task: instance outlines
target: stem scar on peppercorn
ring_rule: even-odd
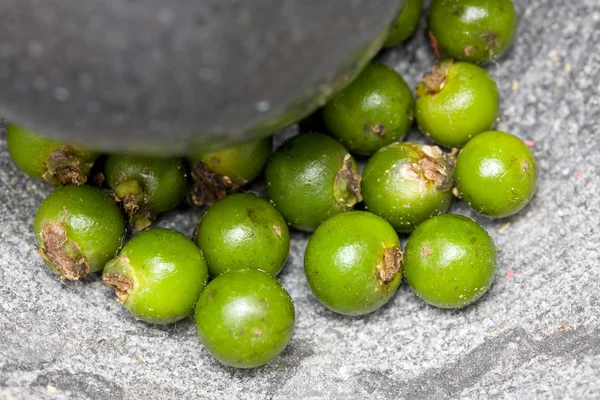
[[[134,282],[132,278],[122,274],[116,274],[105,272],[102,276],[103,281],[109,286],[114,289],[117,297],[117,302],[120,304],[124,304],[128,297],[129,293],[131,293],[134,287]],[[129,259],[126,257],[119,257],[119,262],[125,264],[129,264]]]
[[[425,75],[421,80],[417,86],[416,91],[417,96],[420,97],[427,95],[435,95],[443,89],[447,82],[448,76],[448,72],[454,61],[449,59],[437,62],[436,63],[431,72]]]
[[[229,194],[238,190],[240,186],[236,184],[227,176],[223,176],[210,171],[206,166],[204,162],[197,160],[191,166],[191,174],[193,182],[190,192],[190,200],[195,206],[210,205]]]
[[[432,254],[433,254],[433,250],[427,247],[424,247],[422,248],[423,258],[426,258]]]
[[[439,147],[424,145],[422,148],[423,157],[419,158],[416,162],[408,163],[404,165],[401,171],[401,176],[406,179],[417,181],[419,184],[419,190],[422,194],[426,192],[428,185],[433,184],[438,190],[445,191],[452,188],[452,178],[449,165],[447,162],[443,153]]]
[[[380,285],[384,286],[389,290],[389,285],[395,278],[401,270],[401,264],[403,259],[403,255],[400,249],[396,247],[392,247],[385,250],[381,263],[377,265],[378,280]]]
[[[380,138],[385,136],[386,132],[385,126],[382,124],[378,123],[376,124],[365,124],[364,127],[364,132],[368,134],[372,134]]]
[[[334,183],[334,194],[338,203],[345,206],[350,209],[356,204],[362,201],[361,188],[361,177],[355,169],[350,154],[346,154],[342,161],[342,166],[336,176]]]
[[[72,184],[83,185],[87,180],[87,176],[94,162],[85,162],[84,153],[68,145],[62,145],[59,149],[51,153],[46,162],[47,171],[43,174],[43,178],[50,183],[54,183],[58,182],[62,185],[68,185]]]
[[[69,241],[66,232],[64,225],[61,223],[46,223],[41,231],[42,245],[38,251],[41,257],[49,263],[58,273],[62,279],[77,280],[89,274],[90,268],[77,244]]]

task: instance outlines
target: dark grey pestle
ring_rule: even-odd
[[[204,149],[211,150],[273,133],[305,116],[322,104],[334,92],[345,85],[379,49],[404,0],[112,0],[92,1],[70,0],[2,0],[0,8],[0,116],[45,135],[107,151],[171,154],[183,154]]]

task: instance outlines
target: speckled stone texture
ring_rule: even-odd
[[[308,235],[293,233],[293,251],[280,277],[296,303],[297,327],[291,344],[280,357],[267,366],[256,370],[238,370],[220,366],[198,343],[191,318],[170,327],[154,327],[134,320],[115,302],[114,295],[97,276],[83,282],[62,282],[42,264],[35,252],[31,225],[36,208],[52,188],[26,177],[13,166],[6,151],[5,136],[0,138],[0,398],[137,399],[141,398],[330,399],[559,398],[600,399],[600,47],[600,4],[597,0],[561,1],[519,0],[518,7],[521,18],[517,41],[511,54],[488,70],[497,79],[502,97],[502,110],[497,127],[534,142],[533,149],[540,166],[540,186],[533,203],[517,216],[495,222],[475,216],[457,201],[451,211],[475,217],[488,230],[500,248],[498,272],[493,287],[478,303],[460,311],[444,311],[425,305],[404,284],[390,303],[380,311],[362,318],[340,317],[322,307],[311,294],[302,272],[302,256]],[[396,68],[412,86],[430,67],[433,60],[423,29],[408,43],[379,55],[381,59]],[[173,227],[191,236],[200,212],[179,210],[163,218],[158,225]],[[423,141],[416,129],[409,139]]]

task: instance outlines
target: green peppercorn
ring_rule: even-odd
[[[99,153],[83,149],[78,146],[64,144],[42,136],[10,123],[6,127],[8,151],[16,165],[27,174],[38,179],[44,180],[56,186],[75,184],[81,185],[86,182],[91,169]]]

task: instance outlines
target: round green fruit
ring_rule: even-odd
[[[199,339],[212,356],[222,363],[231,366],[241,368],[255,368],[266,364],[278,356],[285,348],[293,335],[295,320],[294,306],[291,297],[279,282],[272,276],[262,271],[253,269],[230,271],[219,276],[210,282],[199,298],[196,308],[195,321]]]
[[[76,280],[94,272],[102,270],[106,262],[115,256],[120,249],[125,232],[125,224],[119,209],[110,197],[99,189],[89,186],[81,186],[71,185],[56,189],[42,202],[35,216],[34,225],[35,239],[39,248],[38,252],[46,265],[58,273],[62,279]]]
[[[276,276],[283,267],[289,253],[290,239],[288,228],[286,222],[279,212],[268,201],[251,194],[233,194],[218,201],[208,209],[206,213],[199,222],[197,233],[197,242],[207,260],[210,275],[214,277],[233,269],[259,269]]]
[[[392,226],[380,217],[367,212],[357,211],[334,216],[320,225],[309,240],[305,254],[304,265],[306,278],[315,297],[328,308],[338,313],[346,315],[363,315],[377,310],[390,300],[402,280],[401,264],[402,254],[398,237]]]
[[[201,251],[193,241],[180,233],[168,229],[154,228],[142,232],[135,236],[125,245],[116,258],[106,264],[103,274],[103,281],[115,290],[118,302],[124,306],[136,319],[155,324],[166,324],[178,321],[191,314],[200,295],[207,283],[208,277],[207,265]]]
[[[534,196],[537,184],[538,174],[535,158],[529,148],[518,138],[508,133],[497,131],[490,131],[481,134],[469,141],[459,154],[456,164],[456,186],[461,197],[473,210],[489,217],[500,218],[509,216],[518,212],[526,206]]]
[[[401,13],[395,23],[383,47],[390,47],[402,42],[412,36],[419,24],[421,18],[423,6],[423,0],[407,0],[405,5]]]
[[[417,227],[410,236],[405,247],[404,260],[404,277],[417,295],[426,302],[439,308],[459,308],[475,302],[488,290],[492,283],[496,269],[496,250],[493,240],[484,229],[474,221],[464,216],[452,214],[445,214],[431,218]]]
[[[353,153],[359,155],[371,155],[383,146],[403,139],[413,123],[415,104],[411,90],[402,77],[392,69],[380,63],[372,62],[360,74],[355,80],[326,104],[322,110],[322,116],[328,131]]]
[[[421,131],[439,145],[447,147],[462,147],[474,136],[489,129],[494,125],[500,106],[499,95],[496,84],[483,68],[469,63],[446,60],[436,64],[430,74],[425,75],[417,87],[416,119]]]
[[[105,174],[108,185],[113,189],[116,200],[122,204],[123,209],[135,231],[139,231],[149,226],[156,218],[159,213],[168,211],[176,207],[185,197],[187,186],[187,174],[186,169],[181,159],[154,158],[124,155],[110,155],[106,161]]]
[[[191,191],[191,201],[198,206],[206,204],[211,204],[230,193],[235,192],[258,177],[263,170],[266,163],[272,152],[272,138],[268,137],[259,140],[242,144],[238,146],[214,152],[195,155],[189,158],[193,183]]]
[[[9,123],[6,128],[8,151],[16,165],[27,174],[38,179],[44,180],[56,186],[75,184],[81,185],[86,182],[91,169],[98,154],[89,150],[85,150],[77,146],[60,143]]]
[[[316,133],[303,133],[284,142],[271,157],[265,170],[268,194],[272,202],[290,225],[301,230],[312,231],[322,222],[331,216],[351,210],[355,204],[362,200],[360,192],[360,176],[354,159],[340,143],[328,136]]]
[[[384,218],[399,232],[409,232],[422,222],[433,216],[446,212],[451,204],[452,198],[453,171],[439,147],[405,142],[392,144],[383,148],[370,158],[363,172],[362,191],[365,206],[367,210]]]
[[[513,42],[517,26],[517,16],[512,0],[433,0],[429,10],[429,27],[434,45],[437,46],[437,51],[441,51],[451,58],[478,63],[484,63],[501,57],[509,48]]]

